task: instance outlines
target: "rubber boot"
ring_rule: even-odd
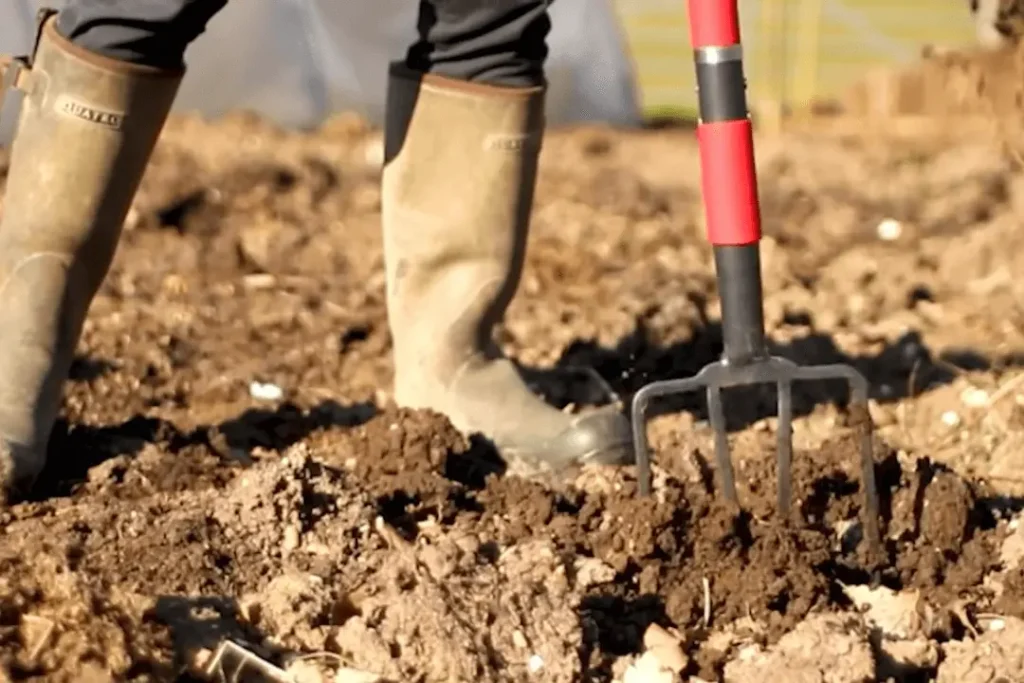
[[[79,49],[57,33],[52,15],[43,21],[31,65],[18,81],[25,95],[13,145],[0,226],[0,490],[0,497],[24,493],[44,467],[47,442],[61,404],[62,386],[68,375],[87,310],[110,265],[128,211],[183,74],[121,63]]]
[[[619,410],[607,407],[580,416],[561,412],[531,392],[513,363],[499,352],[491,337],[494,325],[500,321],[518,285],[523,266],[529,220],[544,124],[544,88],[516,89],[456,81],[433,75],[421,75],[398,63],[391,68],[387,106],[382,202],[388,313],[393,342],[395,374],[394,397],[398,406],[432,409],[447,416],[454,426],[465,433],[479,433],[491,440],[513,473],[532,474],[593,462],[614,465],[632,460],[629,423]]]

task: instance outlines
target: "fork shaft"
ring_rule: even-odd
[[[723,356],[731,365],[742,365],[756,359],[762,359],[768,356],[764,326],[762,288],[759,247],[757,243],[748,245],[728,246],[714,246],[714,255],[717,281],[721,305]]]
[[[689,0],[691,39],[694,51],[700,117],[697,132],[701,161],[703,194],[708,237],[714,248],[715,266],[722,307],[724,359],[734,366],[767,357],[763,318],[759,247],[761,223],[751,123],[749,119],[737,4],[736,0]]]

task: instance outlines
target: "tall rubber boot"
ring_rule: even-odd
[[[52,14],[43,20],[31,63],[17,81],[25,96],[13,146],[0,226],[0,498],[26,491],[44,466],[47,442],[61,404],[62,386],[68,375],[87,310],[110,265],[124,220],[175,96],[184,71],[164,71],[122,63],[84,51],[58,34]]]
[[[429,408],[446,415],[456,428],[490,438],[512,471],[530,475],[590,462],[614,464],[629,462],[632,454],[629,424],[620,411],[607,407],[580,416],[561,412],[532,393],[511,361],[501,355],[491,337],[516,290],[521,275],[544,122],[544,88],[516,89],[470,83],[416,73],[397,63],[391,67],[387,105],[382,200],[389,325],[393,336],[396,403],[407,408]]]

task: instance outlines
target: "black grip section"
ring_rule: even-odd
[[[742,61],[737,59],[712,63],[703,63],[697,60],[696,67],[697,90],[699,103],[700,120],[707,123],[713,122],[745,119],[749,115],[746,97],[746,87]]]
[[[741,365],[768,355],[764,326],[759,248],[757,244],[737,246],[714,246],[714,255],[717,278],[722,310],[723,358],[731,364]]]

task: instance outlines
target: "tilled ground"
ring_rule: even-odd
[[[659,405],[649,427],[655,458],[655,496],[638,498],[634,469],[577,472],[570,481],[527,481],[506,475],[484,443],[463,438],[438,415],[397,410],[389,403],[390,341],[384,313],[376,133],[346,117],[310,134],[284,133],[243,115],[212,123],[176,118],[162,137],[110,275],[92,310],[37,498],[0,512],[0,671],[15,681],[190,680],[226,638],[279,666],[315,662],[324,672],[344,665],[397,681],[662,681],[640,655],[657,623],[683,656],[662,656],[682,677],[733,681],[1024,680],[1024,534],[1015,521],[1024,487],[1024,302],[1021,165],[991,136],[873,138],[799,132],[760,142],[767,322],[776,352],[804,363],[850,362],[872,380],[877,463],[886,533],[884,558],[871,560],[861,539],[856,431],[837,386],[798,388],[794,516],[784,521],[774,512],[773,396],[757,392],[729,402],[743,511],[732,510],[715,494],[702,404],[683,401]],[[592,128],[551,133],[543,161],[526,275],[499,338],[550,400],[562,406],[603,401],[604,383],[624,398],[650,380],[687,375],[716,358],[720,345],[713,274],[702,234],[696,151],[691,130],[621,132]]]

